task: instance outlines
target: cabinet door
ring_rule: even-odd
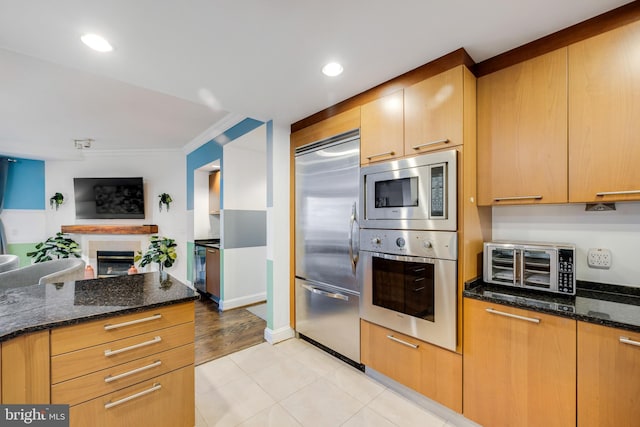
[[[628,426],[637,425],[640,418],[640,334],[578,321],[578,348],[577,352],[578,374],[578,425],[582,427],[591,426]]]
[[[361,355],[362,363],[398,382],[444,405],[457,412],[462,412],[462,358],[459,354],[445,350],[408,336],[368,322],[361,320]]]
[[[569,202],[604,202],[618,200],[640,200],[640,144],[637,139],[640,132],[640,61],[637,48],[640,44],[640,22],[636,22],[569,46]]]
[[[463,66],[458,66],[409,87],[405,89],[405,156],[409,156],[423,152],[463,144],[463,92],[464,88],[463,79]]]
[[[401,90],[375,100],[361,106],[361,164],[366,165],[373,162],[402,157],[404,153],[404,120],[403,91]]]
[[[220,297],[220,250],[212,248],[207,248],[206,257],[206,290],[208,293],[217,297]]]
[[[464,329],[463,387],[464,415],[486,427],[499,426],[555,426],[562,427],[576,425],[576,322],[570,319],[533,312],[471,299],[464,299]]]
[[[49,331],[45,330],[19,336],[6,341],[1,344],[2,362],[1,368],[2,390],[1,400],[3,404],[50,404],[50,377],[49,348],[50,344]]]
[[[567,49],[563,48],[479,78],[477,83],[478,115],[478,205],[547,203],[567,203]]]

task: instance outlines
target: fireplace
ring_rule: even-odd
[[[134,264],[134,251],[97,251],[97,277],[105,277],[123,275],[127,275],[129,267]]]

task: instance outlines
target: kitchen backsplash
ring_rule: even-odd
[[[580,280],[640,287],[640,203],[636,202],[616,203],[616,211],[586,212],[584,204],[566,205],[506,206],[493,207],[493,240],[516,240],[571,243],[576,245],[577,280]],[[587,266],[587,253],[590,248],[610,249],[612,256],[612,264],[610,269],[595,269]]]

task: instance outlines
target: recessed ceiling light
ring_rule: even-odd
[[[326,75],[331,77],[336,76],[342,73],[343,72],[343,68],[340,64],[335,62],[332,62],[327,64],[322,68],[322,72]]]
[[[108,41],[104,38],[98,35],[89,33],[91,34],[84,34],[81,38],[82,42],[91,48],[97,51],[102,52],[108,52],[113,50],[113,48]]]

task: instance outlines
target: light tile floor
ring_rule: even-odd
[[[463,426],[461,424],[434,414],[357,370],[304,341],[294,338],[275,345],[264,343],[195,367],[196,393],[196,427],[231,426],[281,427],[294,426],[335,426],[356,427],[361,426],[384,427],[403,426],[440,427]]]

